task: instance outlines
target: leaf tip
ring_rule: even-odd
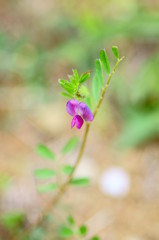
[[[119,58],[119,54],[118,47],[114,45],[112,46],[112,50],[114,54],[114,55],[118,60]]]

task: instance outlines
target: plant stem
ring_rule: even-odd
[[[84,150],[85,148],[88,135],[90,127],[90,123],[86,123],[86,127],[83,138],[81,146],[76,160],[74,166],[73,170],[66,181],[60,188],[55,198],[50,201],[48,205],[44,208],[40,216],[32,227],[28,227],[26,231],[26,235],[27,234],[36,227],[42,224],[43,220],[44,220],[44,216],[52,210],[60,200],[63,195],[66,191],[70,184],[72,180],[74,175],[83,155]],[[105,86],[102,91],[101,96],[98,102],[93,115],[94,117],[95,118],[98,111],[103,101],[105,93],[108,87],[113,75],[114,74],[116,69],[119,64],[124,58],[123,56],[122,58],[118,59],[117,62],[112,71],[109,75],[108,79]]]
[[[36,225],[40,225],[43,220],[45,214],[46,214],[52,210],[61,198],[63,194],[64,194],[68,187],[70,183],[71,182],[75,172],[82,158],[86,143],[88,134],[89,133],[90,125],[91,124],[87,123],[82,142],[79,152],[79,153],[76,160],[73,170],[69,176],[66,182],[61,186],[57,195],[44,209],[41,215],[41,218],[39,218],[36,224]],[[93,115],[95,119],[95,117],[101,105],[104,98],[105,93],[108,87],[114,73],[119,64],[124,58],[123,56],[122,58],[118,59],[117,62],[114,67],[111,73],[110,73],[106,84],[102,91],[101,96],[95,109],[95,110]]]
[[[40,218],[37,220],[36,225],[40,225],[42,222],[45,215],[53,209],[67,189],[70,183],[71,182],[75,172],[78,166],[83,155],[83,154],[85,147],[88,134],[90,126],[89,122],[88,124],[87,122],[86,127],[84,134],[82,143],[80,148],[79,153],[76,160],[73,170],[69,176],[67,180],[60,188],[58,193],[54,199],[44,208]]]
[[[96,107],[93,116],[94,114],[94,119],[99,109],[104,98],[105,93],[108,87],[112,77],[115,72],[115,71],[119,64],[124,58],[123,56],[122,58],[118,59],[117,62],[112,71],[109,75],[108,79],[105,86],[102,91],[101,96]]]

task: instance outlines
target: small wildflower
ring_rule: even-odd
[[[72,116],[73,116],[72,122],[71,124],[71,128],[73,128],[76,124],[76,126],[79,130],[82,126],[84,122],[84,120],[89,122],[93,121],[93,114],[89,108],[84,102],[80,102],[80,104],[77,100],[71,99],[73,100],[69,100],[66,105],[66,109],[68,113]]]

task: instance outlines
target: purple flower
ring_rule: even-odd
[[[76,125],[77,128],[80,129],[82,127],[84,120],[89,122],[93,121],[93,114],[89,108],[84,102],[80,102],[80,103],[76,100],[72,100],[74,99],[70,100],[69,100],[66,105],[67,112],[72,116],[73,116],[72,122],[71,124],[71,128],[72,128]]]

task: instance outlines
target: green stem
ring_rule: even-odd
[[[104,98],[105,93],[108,87],[113,75],[115,72],[115,71],[119,64],[124,58],[123,56],[122,58],[118,59],[118,60],[112,71],[109,75],[108,79],[105,86],[102,91],[101,96],[96,107],[93,116],[94,114],[94,119],[101,105]]]
[[[78,166],[83,155],[83,154],[85,147],[88,134],[90,126],[89,122],[88,124],[87,122],[86,127],[84,134],[83,139],[80,149],[80,150],[75,163],[74,166],[73,170],[69,176],[67,180],[60,188],[58,193],[54,199],[44,208],[42,212],[41,217],[37,220],[36,225],[40,225],[42,223],[43,219],[44,216],[53,209],[67,189],[70,183],[71,182],[75,172]]]
[[[39,220],[38,218],[37,225],[38,225],[41,223],[45,214],[51,211],[55,206],[61,198],[67,189],[72,180],[74,175],[83,155],[83,154],[85,147],[89,131],[90,127],[90,125],[91,124],[87,123],[82,142],[79,152],[79,153],[76,160],[73,170],[69,176],[66,182],[61,186],[57,195],[44,209],[41,215],[42,216]],[[118,59],[117,62],[112,71],[109,75],[107,82],[105,86],[102,91],[101,96],[95,109],[95,110],[93,115],[95,119],[95,117],[101,105],[104,98],[105,93],[108,87],[114,73],[119,64],[124,58],[123,56],[122,58]]]
[[[65,193],[73,178],[77,168],[81,160],[85,148],[88,135],[90,127],[90,125],[91,124],[87,123],[82,142],[77,158],[74,166],[73,170],[64,184],[60,187],[59,191],[54,199],[52,199],[48,205],[44,208],[40,216],[37,220],[36,224],[30,228],[27,229],[26,233],[28,233],[43,222],[44,216],[52,210],[60,200],[64,193]],[[124,58],[123,56],[122,58],[117,60],[117,62],[112,71],[109,75],[107,82],[105,86],[102,91],[101,96],[96,107],[93,115],[94,117],[95,118],[98,111],[101,105],[104,98],[105,93],[108,87],[113,75],[114,74],[116,69],[119,64]]]

